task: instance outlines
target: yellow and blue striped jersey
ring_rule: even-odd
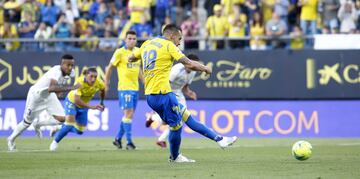
[[[154,94],[165,94],[171,92],[171,89],[169,81],[170,73],[174,60],[179,60],[185,56],[178,48],[174,43],[162,37],[158,37],[160,38],[155,38],[144,42],[140,49],[133,54],[137,58],[141,57],[142,61],[144,75],[145,87],[145,95]]]
[[[130,63],[129,61],[128,63],[128,58],[132,53],[136,51],[140,48],[135,47],[132,51],[126,48],[127,47],[123,47],[121,48],[116,50],[113,55],[110,62],[113,66],[117,67],[118,81],[118,90],[131,90],[138,91],[139,89],[138,77],[140,68],[140,61]]]
[[[103,81],[101,81],[99,77],[98,77],[95,82],[91,87],[86,81],[86,79],[84,75],[82,75],[76,79],[75,84],[80,84],[81,86],[81,87],[75,90],[73,90],[69,92],[67,98],[68,98],[70,102],[75,103],[75,95],[78,95],[83,102],[88,103],[98,91],[106,89],[104,84]]]

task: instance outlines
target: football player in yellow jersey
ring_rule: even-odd
[[[170,76],[170,71],[174,61],[175,60],[183,64],[187,68],[196,71],[201,71],[211,75],[212,69],[197,62],[189,59],[177,48],[182,37],[181,31],[177,26],[170,24],[163,29],[163,37],[156,38],[144,42],[139,51],[135,51],[132,56],[128,57],[130,62],[136,61],[141,58],[142,62],[145,85],[145,93],[148,105],[155,111],[156,111],[165,123],[169,125],[170,129],[169,139],[170,149],[170,162],[195,162],[195,161],[184,156],[179,152],[181,140],[182,122],[183,121],[193,130],[217,142],[223,148],[227,147],[235,142],[238,137],[223,137],[215,133],[215,132],[199,122],[193,119],[188,110],[178,102],[174,93],[172,93],[169,80]]]
[[[58,148],[58,143],[70,132],[76,133],[81,135],[85,129],[87,124],[88,118],[88,109],[96,109],[102,111],[104,110],[104,105],[103,101],[105,97],[105,86],[103,82],[97,77],[98,73],[97,72],[96,67],[91,67],[84,71],[82,75],[76,79],[75,84],[79,84],[80,86],[78,89],[70,91],[65,100],[65,112],[66,116],[65,118],[65,122],[59,132],[57,132],[53,141],[50,146],[50,151],[54,151]],[[100,104],[94,105],[90,105],[89,102],[93,97],[99,90],[101,99]]]
[[[136,62],[128,62],[128,58],[132,53],[134,51],[139,49],[136,47],[137,40],[136,36],[136,32],[132,31],[127,31],[125,41],[125,46],[116,50],[113,55],[106,69],[105,78],[105,88],[107,92],[109,86],[109,82],[112,72],[113,68],[117,67],[118,81],[118,90],[119,104],[125,115],[122,118],[119,131],[113,143],[116,146],[120,149],[123,147],[121,141],[124,134],[126,134],[127,142],[126,149],[130,150],[136,148],[132,141],[131,134],[132,122],[134,111],[137,105],[138,98],[138,94],[139,86],[138,81],[140,69],[140,61]]]

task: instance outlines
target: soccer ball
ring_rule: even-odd
[[[295,158],[296,159],[301,161],[309,159],[312,153],[312,146],[309,142],[305,141],[297,141],[292,147],[292,154]]]

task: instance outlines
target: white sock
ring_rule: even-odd
[[[54,117],[50,115],[49,117],[42,119],[39,120],[36,125],[39,127],[46,126],[56,126],[62,123],[58,121],[54,118]]]
[[[160,124],[164,123],[163,122],[160,116],[155,112],[151,115],[153,116],[150,118],[154,121],[158,122]]]
[[[23,131],[27,129],[30,125],[27,124],[22,120],[16,127],[12,133],[8,138],[9,140],[14,141]]]
[[[166,141],[168,137],[170,130],[168,126],[167,127],[160,136],[159,135],[158,141]]]

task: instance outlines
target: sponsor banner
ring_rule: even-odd
[[[205,124],[219,134],[229,136],[235,135],[241,137],[360,137],[360,130],[357,129],[360,124],[360,111],[358,108],[360,101],[351,101],[188,101],[188,105],[189,109],[195,118]],[[123,114],[119,108],[117,100],[105,101],[107,108],[103,113],[91,109],[88,114],[89,122],[87,130],[82,136],[105,137],[112,137],[116,135]],[[21,100],[17,101],[0,101],[0,136],[6,137],[11,134],[17,123],[22,120],[22,114],[24,109],[25,101]],[[145,122],[146,114],[151,111],[144,100],[140,100],[133,121],[133,135],[136,137],[151,137],[159,135],[167,126],[155,123],[149,128],[145,128]],[[183,135],[189,137],[200,137],[200,135],[193,132],[185,124],[183,130]],[[21,136],[35,136],[34,129],[30,128]],[[50,128],[43,128],[44,135],[47,135]],[[47,113],[45,112],[39,117],[46,117]]]
[[[222,100],[231,99],[340,99],[360,99],[360,52],[355,50],[331,51],[317,51],[311,50],[293,51],[285,50],[263,51],[253,51],[225,50],[221,51],[195,51],[205,64],[213,68],[213,73],[210,77],[202,73],[198,73],[193,81],[191,88],[198,92],[198,99],[218,99]],[[35,83],[51,66],[58,64],[62,53],[48,53],[28,52],[30,53],[8,53],[0,54],[0,94],[3,99],[25,99],[27,91],[31,85]],[[105,68],[108,64],[112,54],[110,53],[98,52],[95,53],[75,52],[73,54],[76,59],[76,66],[75,71],[77,77],[84,67],[93,66],[97,66],[100,78],[104,78],[105,72]],[[110,90],[108,94],[108,98],[117,99],[117,77],[116,72],[113,72],[110,85]],[[140,95],[144,92],[141,90]],[[144,98],[143,94],[140,98]]]

